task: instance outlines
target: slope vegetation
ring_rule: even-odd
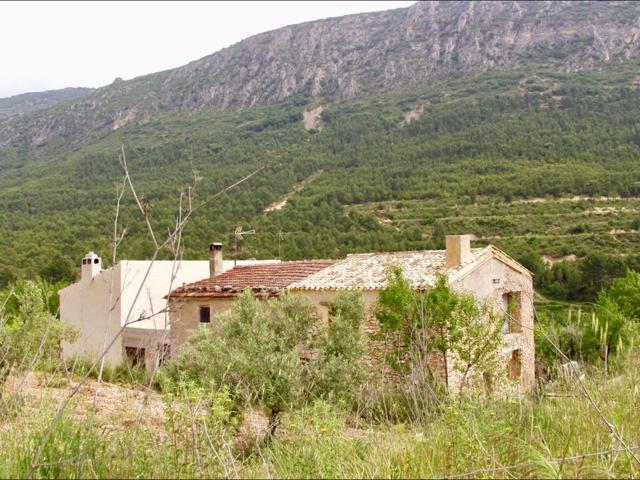
[[[325,105],[322,131],[304,129],[303,112],[315,108],[314,97],[295,96],[276,105],[231,112],[157,115],[147,121],[124,126],[88,146],[28,163],[5,154],[0,197],[2,236],[0,262],[23,274],[34,274],[56,251],[74,259],[90,248],[108,257],[116,195],[114,184],[121,178],[117,157],[121,143],[125,146],[132,176],[149,207],[151,222],[162,232],[175,221],[178,190],[191,182],[195,171],[202,179],[195,191],[200,201],[262,165],[270,168],[197,212],[187,230],[184,247],[186,257],[201,258],[209,241],[220,240],[232,245],[232,233],[238,225],[258,230],[241,244],[243,256],[277,256],[281,251],[283,258],[333,257],[356,251],[439,247],[444,232],[469,231],[516,254],[525,246],[553,257],[602,251],[615,254],[633,254],[638,235],[636,198],[640,193],[640,135],[636,112],[640,107],[640,92],[635,84],[636,64],[607,69],[568,73],[522,69],[463,76],[416,89]],[[152,252],[141,219],[136,215],[132,199],[125,196],[120,219],[128,231],[120,253],[129,258],[143,258]],[[619,197],[615,202],[517,203],[519,199],[570,197]],[[404,112],[423,107],[422,117],[404,126]],[[284,206],[264,216],[263,210],[292,192]],[[324,171],[312,182],[299,184],[318,170]]]

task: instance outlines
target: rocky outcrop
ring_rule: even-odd
[[[589,68],[602,63],[623,61],[637,57],[640,50],[640,5],[633,2],[459,2],[420,2],[408,8],[334,18],[290,26],[251,37],[223,50],[179,68],[126,81],[119,80],[55,111],[39,112],[0,123],[0,146],[17,143],[26,146],[45,143],[57,136],[65,136],[75,143],[96,132],[105,132],[156,113],[174,110],[192,111],[238,109],[281,101],[294,94],[321,96],[330,101],[349,99],[364,93],[418,86],[434,78],[460,72],[543,64],[565,70]]]
[[[91,93],[94,90],[90,88],[69,88],[39,92],[21,94],[6,98],[0,98],[0,120],[21,114],[49,108],[60,103],[68,102],[77,98]]]

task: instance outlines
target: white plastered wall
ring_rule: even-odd
[[[68,359],[75,357],[95,359],[103,352],[105,343],[105,333],[107,345],[120,331],[120,315],[122,304],[117,293],[120,289],[120,280],[119,265],[117,267],[100,272],[92,278],[84,279],[60,291],[60,315],[61,319],[74,327],[79,335],[74,343],[63,342],[63,358]],[[118,364],[122,358],[122,344],[117,340],[105,355],[105,362],[109,364]],[[115,292],[110,297],[110,291]]]
[[[69,359],[75,357],[95,359],[102,353],[104,345],[108,345],[119,334],[122,327],[127,325],[125,334],[118,337],[105,356],[105,363],[115,366],[124,360],[124,346],[130,346],[146,349],[146,364],[148,368],[154,368],[158,344],[170,338],[165,296],[173,289],[183,284],[197,281],[209,277],[209,261],[150,261],[132,261],[124,260],[90,278],[86,278],[60,291],[60,311],[61,319],[78,329],[78,339],[72,343],[63,342],[63,357]],[[249,265],[276,261],[247,261],[238,261],[238,265]],[[225,271],[234,267],[234,261],[228,260],[223,262]],[[141,317],[150,317],[138,322]]]

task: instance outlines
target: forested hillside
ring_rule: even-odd
[[[257,231],[239,244],[241,257],[280,257],[286,259],[340,257],[355,251],[441,248],[445,233],[474,233],[478,244],[495,243],[534,270],[545,294],[568,299],[592,298],[603,283],[638,264],[640,201],[640,98],[636,35],[616,43],[617,33],[634,29],[634,4],[587,4],[543,11],[546,19],[552,10],[561,16],[553,25],[608,25],[610,57],[593,55],[593,43],[565,39],[552,51],[523,49],[517,61],[445,69],[408,87],[367,89],[350,98],[304,89],[248,108],[220,110],[203,106],[188,110],[167,104],[114,125],[113,108],[142,100],[133,87],[151,76],[104,88],[101,93],[130,88],[131,95],[97,101],[98,90],[81,101],[94,104],[89,113],[72,102],[3,123],[5,145],[0,151],[0,272],[1,278],[28,277],[63,269],[69,272],[88,249],[110,257],[117,185],[122,173],[117,159],[123,144],[133,180],[159,233],[175,223],[179,191],[201,177],[194,194],[199,202],[260,167],[267,167],[252,179],[198,210],[187,227],[183,246],[185,258],[204,258],[208,242],[219,239],[227,244],[227,256],[233,255],[233,231],[239,226]],[[119,224],[128,228],[119,252],[121,258],[146,258],[153,252],[143,222],[129,197],[124,198]],[[479,4],[472,25],[492,25],[512,10]],[[463,3],[436,12],[461,13]],[[535,14],[528,5],[521,15]],[[87,135],[87,126],[101,124]],[[625,7],[632,20],[619,13]],[[401,9],[383,13],[398,16]],[[603,11],[614,15],[605,21]]]
[[[208,241],[221,240],[231,247],[233,230],[240,225],[258,231],[242,243],[242,256],[297,258],[339,257],[356,251],[441,247],[444,233],[475,232],[479,243],[496,243],[517,257],[529,250],[556,258],[572,254],[582,257],[594,252],[634,256],[639,237],[640,135],[637,113],[640,103],[635,64],[603,70],[571,73],[518,70],[463,76],[411,91],[363,98],[352,102],[325,105],[316,129],[305,130],[302,113],[321,104],[317,98],[298,96],[274,107],[187,116],[169,114],[139,125],[129,125],[85,148],[26,165],[17,157],[5,157],[0,198],[3,238],[0,262],[19,275],[34,275],[57,252],[74,261],[91,248],[108,258],[116,196],[115,183],[122,177],[117,157],[123,143],[133,178],[149,206],[151,221],[161,232],[175,221],[179,189],[189,185],[195,171],[202,178],[195,195],[201,200],[259,167],[270,167],[196,213],[186,231],[185,254],[188,258],[203,258]],[[130,198],[126,198],[120,222],[129,228],[119,254],[126,258],[143,258],[152,252],[141,218],[137,217]],[[263,211],[292,193],[281,209]],[[593,199],[553,199],[573,196],[597,197]]]

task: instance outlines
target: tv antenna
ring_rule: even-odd
[[[277,234],[278,240],[278,257],[281,261],[282,259],[282,241],[285,240],[285,239],[287,235],[301,233],[300,231],[284,231],[280,229]]]
[[[247,230],[248,231],[243,231],[241,226],[238,226],[234,232],[234,268],[237,262],[238,242],[244,240],[244,236],[249,235],[255,234],[255,229]]]

